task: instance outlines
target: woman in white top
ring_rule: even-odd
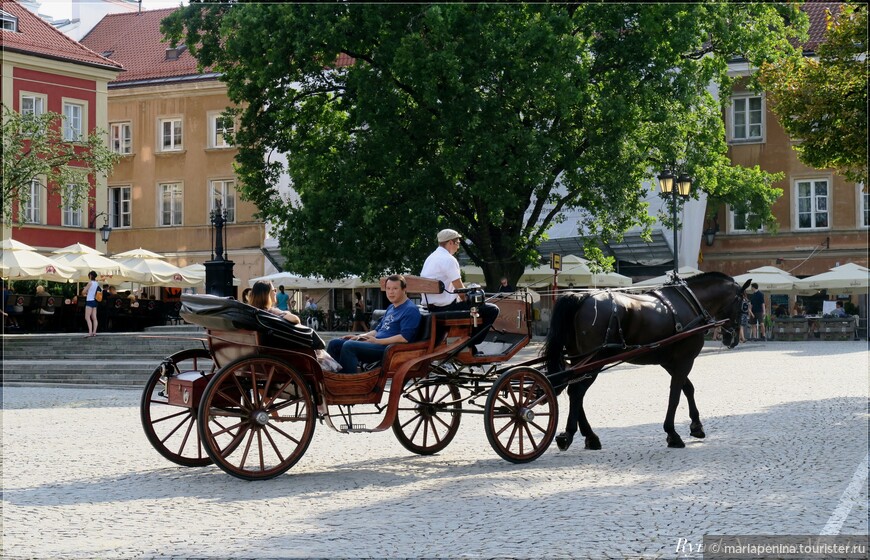
[[[97,314],[97,301],[96,296],[97,292],[101,290],[96,280],[97,275],[95,271],[91,271],[87,274],[90,280],[83,291],[83,294],[86,294],[85,313],[85,318],[88,328],[88,333],[87,337],[95,337],[98,325]]]

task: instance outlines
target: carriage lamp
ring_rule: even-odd
[[[677,211],[677,196],[688,198],[692,185],[692,180],[686,173],[682,173],[676,178],[669,168],[665,168],[658,176],[659,184],[662,192],[666,195],[670,195],[673,224],[673,237],[674,269],[673,271],[674,281],[676,281],[679,268],[678,251],[678,234]]]
[[[99,228],[102,241],[107,244],[110,236],[112,232],[112,228],[108,224],[108,219],[106,218],[104,225]]]

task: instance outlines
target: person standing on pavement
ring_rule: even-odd
[[[763,292],[759,288],[758,283],[752,283],[751,286],[753,290],[750,300],[752,315],[750,323],[752,325],[753,339],[758,340],[762,340],[766,339],[766,329],[764,323],[764,318],[766,314],[766,306]]]
[[[278,289],[278,293],[276,295],[277,308],[283,311],[289,311],[289,305],[288,307],[289,298],[288,294],[285,293],[285,289],[283,285],[279,285]]]
[[[86,295],[85,312],[85,320],[88,327],[88,335],[85,337],[95,337],[98,327],[97,310],[98,304],[97,293],[102,291],[96,280],[97,275],[95,271],[91,271],[87,274],[90,280],[84,289],[82,294]]]
[[[444,292],[437,294],[423,294],[424,302],[430,312],[458,310],[470,310],[472,304],[462,295],[456,294],[455,290],[464,288],[459,264],[454,255],[459,249],[461,242],[461,236],[457,231],[450,229],[444,229],[437,234],[438,247],[427,258],[420,273],[421,277],[439,280],[444,284]],[[498,307],[492,304],[485,303],[477,308],[481,318],[481,323],[472,331],[471,344],[472,352],[476,353],[475,345],[483,340],[490,327],[497,318],[499,311]]]

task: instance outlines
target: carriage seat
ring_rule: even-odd
[[[280,317],[233,299],[204,294],[182,294],[180,316],[188,322],[199,325],[210,330],[230,331],[239,329],[257,331],[265,336],[267,345],[279,347],[288,345],[305,348],[320,349],[325,347],[324,342],[314,330],[305,326],[292,324]]]

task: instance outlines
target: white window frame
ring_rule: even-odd
[[[0,26],[4,30],[15,32],[19,32],[18,25],[18,20],[17,16],[15,16],[0,9]]]
[[[184,132],[183,120],[182,117],[167,117],[158,119],[158,131],[157,135],[158,143],[158,152],[175,152],[184,150],[183,144]],[[167,123],[169,126],[169,146],[167,147],[165,141],[165,131]]]
[[[793,231],[831,230],[832,225],[833,209],[832,200],[832,190],[833,182],[831,176],[815,176],[813,177],[793,178],[792,196],[793,204]],[[800,205],[801,201],[800,193],[801,185],[809,185],[812,191],[810,195],[810,211],[801,211]],[[821,213],[819,206],[819,201],[824,198],[824,211],[827,223],[823,226],[817,225],[817,214]],[[801,227],[800,220],[801,215],[809,213],[812,225],[808,227]],[[823,196],[816,194],[815,190],[819,183],[824,183],[826,187],[826,194]]]
[[[23,221],[29,224],[43,224],[43,207],[44,197],[42,196],[43,184],[39,177],[34,177],[31,181],[29,187],[29,200],[21,209]]]
[[[744,227],[737,227],[737,219],[739,214],[729,207],[729,233],[746,234],[755,234],[765,232],[764,224],[761,225],[758,230],[752,230],[745,226],[749,221],[750,212],[743,214]]]
[[[729,108],[729,116],[728,121],[730,142],[735,143],[761,143],[765,142],[766,132],[766,102],[764,96],[747,93],[732,96]],[[748,108],[749,102],[754,99],[758,99],[760,106],[758,110],[759,114],[759,122],[749,122],[750,112],[755,113]],[[738,136],[738,125],[736,124],[738,113],[746,113],[746,119],[743,125],[745,129],[742,136]],[[760,128],[758,135],[751,135],[751,127],[756,125]],[[743,105],[743,109],[738,112],[738,105]]]
[[[236,182],[235,179],[216,179],[209,181],[209,186],[208,190],[209,196],[208,205],[210,213],[216,209],[216,192],[220,190],[220,198],[222,202],[222,210],[226,211],[226,219],[228,223],[236,223],[236,208],[237,196],[235,186]]]
[[[62,104],[62,113],[65,117],[63,125],[63,136],[65,141],[72,142],[79,142],[83,141],[87,134],[88,128],[87,111],[88,107],[86,101],[74,99],[68,99],[64,98]],[[78,116],[71,114],[71,110],[76,108],[80,111]]]
[[[68,201],[67,189],[76,188],[76,184],[69,183],[66,186],[62,195],[62,226],[80,228],[82,227],[82,212],[83,208],[73,209]]]
[[[110,145],[113,152],[122,155],[128,155],[132,153],[132,124],[129,122],[118,122],[110,124]]]
[[[108,203],[109,225],[114,229],[127,229],[132,227],[132,189],[131,185],[108,186]]]
[[[184,188],[182,182],[168,182],[158,184],[158,225],[161,227],[174,227],[183,225]]]
[[[856,186],[857,202],[856,206],[858,210],[857,223],[859,229],[870,229],[870,192],[864,192],[864,183],[857,183]]]
[[[21,115],[40,115],[46,113],[47,99],[47,95],[21,91],[19,99],[19,111]],[[27,110],[25,107],[26,101],[31,101],[33,106]]]
[[[235,132],[235,121],[230,117],[225,117],[221,112],[209,113],[209,147],[215,149],[232,148],[234,146],[226,141],[223,133],[228,130],[231,133]],[[225,127],[219,127],[220,120],[228,120],[231,125],[228,129]]]

